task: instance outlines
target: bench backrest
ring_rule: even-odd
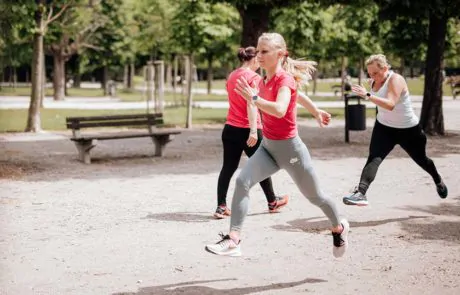
[[[96,116],[80,117],[66,117],[66,123],[67,129],[72,129],[74,137],[79,137],[79,130],[84,128],[107,127],[135,126],[147,126],[150,131],[152,126],[159,125],[163,124],[163,113],[157,113],[155,114],[143,114],[121,115]]]
[[[149,126],[163,124],[163,117],[161,113],[159,114],[144,114],[122,115],[101,116],[81,117],[66,117],[66,124],[68,129],[78,129],[98,127],[106,127],[129,126],[137,126],[142,125]]]

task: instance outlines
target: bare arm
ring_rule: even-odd
[[[253,133],[257,133],[257,112],[258,110],[254,103],[247,102],[247,109],[248,117],[250,128],[250,132]]]
[[[256,100],[255,105],[262,111],[278,118],[281,118],[285,116],[291,97],[291,92],[290,88],[286,86],[282,86],[278,91],[277,97],[275,102],[269,101],[264,99],[260,97]]]
[[[262,111],[278,118],[281,118],[285,116],[291,97],[291,92],[290,88],[286,86],[282,86],[278,91],[276,101],[269,101],[259,96],[257,100],[255,101],[255,105]],[[251,87],[245,79],[243,78],[238,80],[237,85],[235,91],[242,96],[249,102],[253,102],[252,97],[257,95],[258,91],[255,87]]]
[[[257,114],[258,110],[254,103],[249,101],[247,103],[247,109],[248,117],[250,128],[250,132],[247,140],[246,143],[249,147],[252,147],[256,145],[258,141],[257,124]]]
[[[307,95],[302,92],[299,91],[298,93],[297,100],[298,103],[307,110],[315,117],[317,116],[319,110],[313,102]]]
[[[393,74],[388,83],[388,93],[386,98],[373,95],[369,96],[369,100],[376,104],[376,105],[391,111],[395,106],[398,102],[400,98],[403,91],[407,91],[407,85],[403,77],[398,74]],[[367,90],[363,87],[359,85],[352,85],[352,91],[361,96],[365,98],[366,96]]]
[[[305,94],[301,92],[298,92],[297,101],[300,105],[309,111],[316,119],[320,127],[327,126],[329,123],[331,118],[331,114],[325,111],[324,110],[318,109],[311,99]]]

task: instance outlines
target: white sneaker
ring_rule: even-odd
[[[332,233],[333,237],[333,254],[335,258],[341,257],[344,255],[348,247],[348,235],[350,228],[348,221],[342,218],[341,223],[343,230],[340,234],[336,233]]]
[[[229,235],[225,235],[225,236],[221,233],[220,235],[222,239],[218,242],[215,244],[206,245],[205,250],[214,254],[219,255],[226,256],[230,256],[234,257],[242,255],[241,251],[240,242],[237,244],[231,239]]]

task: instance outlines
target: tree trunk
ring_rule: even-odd
[[[126,89],[128,89],[128,83],[129,69],[129,65],[127,64],[124,65],[123,78],[123,87]]]
[[[68,79],[66,71],[64,69],[64,97],[69,96],[68,91]]]
[[[179,67],[178,62],[178,56],[176,55],[174,55],[173,66],[173,95],[174,105],[176,106],[180,105],[179,104],[177,100],[177,92],[176,94],[177,89],[178,67]]]
[[[104,66],[103,68],[103,72],[101,84],[101,88],[102,88],[104,92],[104,96],[110,95],[109,94],[108,87],[108,66]]]
[[[165,88],[169,90],[172,84],[172,66],[171,61],[170,59],[167,63],[166,61],[166,75],[165,80],[166,78],[165,84]]]
[[[133,86],[134,65],[133,63],[129,63],[124,65],[124,75],[123,82],[124,88],[128,90],[132,90]]]
[[[42,79],[41,77],[42,86],[40,89],[40,107],[42,108],[44,107],[44,103],[46,91],[46,85],[47,81],[46,72],[46,65],[45,54],[45,50],[43,50],[43,53],[41,57],[42,59]]]
[[[61,53],[57,52],[56,51],[53,55],[54,63],[54,67],[53,84],[54,92],[53,96],[55,101],[60,101],[65,99],[65,60]]]
[[[430,135],[445,135],[442,103],[442,79],[443,55],[445,47],[445,41],[448,17],[444,15],[440,17],[432,13],[430,15],[428,48],[426,58],[426,64],[424,94],[420,119],[421,126],[426,133]]]
[[[361,85],[362,83],[362,78],[364,75],[364,58],[362,57],[360,57],[359,62],[359,69],[358,80],[358,84]],[[367,85],[366,86],[367,88]]]
[[[404,77],[406,77],[405,72],[405,58],[403,57],[401,58],[400,71],[400,75]]]
[[[81,66],[81,58],[79,54],[76,56],[75,67],[74,79],[72,86],[74,88],[80,88],[81,86],[81,70],[80,72]]]
[[[134,80],[135,70],[135,66],[134,62],[131,62],[129,66],[128,83],[128,89],[132,90],[134,86]]]
[[[207,93],[208,95],[211,94],[213,77],[213,68],[212,66],[213,56],[214,55],[210,54],[207,56],[208,60],[207,78]]]
[[[193,72],[192,74],[193,68],[193,54],[190,54],[188,59],[187,68],[187,111],[186,124],[186,128],[192,128],[192,107],[193,97],[192,92]]]
[[[319,60],[318,63],[317,69],[318,70],[314,71],[313,75],[312,79],[313,77],[313,84],[312,91],[312,95],[315,95],[317,90],[318,71],[319,69]]]
[[[17,72],[16,67],[14,67],[12,68],[13,72],[13,88],[15,89],[17,86]]]
[[[344,56],[342,56],[341,59],[341,98],[344,99],[345,88],[346,70],[346,66],[347,58]]]
[[[243,30],[241,44],[242,47],[257,46],[258,39],[261,34],[268,31],[269,21],[269,17],[271,9],[267,4],[246,4],[245,2],[244,6],[240,5],[236,6],[243,21]]]
[[[43,66],[43,61],[42,57],[43,53],[43,39],[44,23],[43,10],[37,9],[35,13],[35,23],[37,30],[35,31],[33,45],[32,76],[31,75],[32,84],[30,104],[29,107],[27,123],[25,131],[28,132],[41,132],[40,108],[41,94],[41,89],[43,86],[42,82]],[[46,0],[39,0],[38,4],[44,5]]]

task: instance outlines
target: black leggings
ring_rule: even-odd
[[[248,147],[246,142],[249,136],[250,128],[239,128],[226,124],[222,133],[222,139],[224,151],[223,156],[223,165],[218,180],[217,194],[218,198],[218,205],[226,205],[226,198],[230,181],[234,173],[238,168],[241,156],[243,151],[250,158],[258,148],[262,140],[262,130],[258,129],[258,140],[255,146],[251,147]],[[275,200],[275,196],[272,184],[271,178],[268,178],[260,182],[260,186],[261,186],[269,203],[274,202]]]
[[[425,134],[419,124],[413,127],[404,129],[388,127],[380,123],[376,120],[371,139],[369,155],[365,166],[362,171],[361,177],[358,189],[361,193],[365,194],[370,185],[375,178],[379,166],[384,159],[389,154],[396,144],[399,144],[418,165],[431,175],[435,184],[441,183],[441,178],[437,171],[433,161],[426,156],[426,147],[427,139]]]

